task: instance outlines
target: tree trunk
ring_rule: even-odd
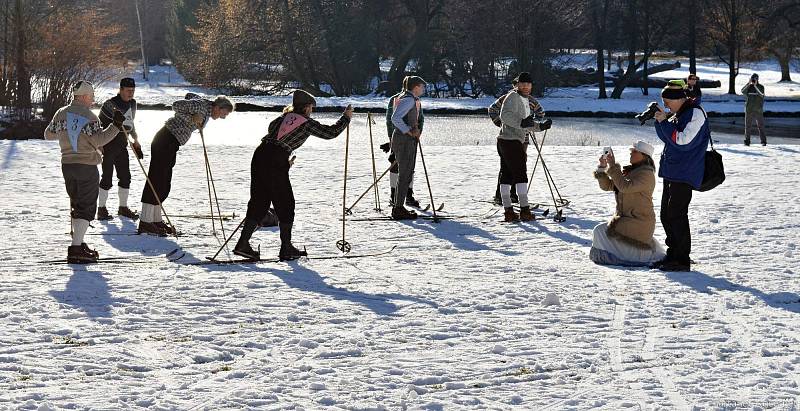
[[[16,93],[15,106],[18,113],[26,120],[30,118],[31,100],[31,83],[30,74],[25,59],[25,54],[27,46],[26,37],[26,28],[24,22],[24,14],[21,0],[16,0],[15,11],[16,50],[14,65],[15,65]]]
[[[606,99],[607,95],[605,85],[604,68],[603,55],[603,51],[602,44],[598,44],[597,49],[597,75],[599,92],[598,99]]]
[[[791,46],[789,45],[784,49],[780,50],[776,50],[772,53],[777,57],[781,70],[781,78],[780,82],[791,82],[790,69],[790,64],[792,52]]]
[[[697,19],[695,13],[691,13],[690,21],[689,34],[689,73],[696,74],[696,45]]]
[[[735,80],[737,74],[736,59],[736,54],[738,42],[738,33],[739,29],[738,24],[738,17],[736,4],[736,0],[731,0],[730,18],[731,22],[730,29],[728,36],[728,40],[729,58],[728,62],[729,66],[729,87],[728,94],[736,95]]]

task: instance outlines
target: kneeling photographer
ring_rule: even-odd
[[[710,139],[710,133],[706,113],[700,106],[687,97],[682,81],[670,81],[662,91],[662,99],[669,113],[658,107],[654,115],[656,133],[665,145],[661,155],[658,175],[663,178],[663,189],[660,214],[660,218],[666,234],[667,255],[665,259],[653,266],[664,271],[690,271],[691,238],[688,215],[688,208],[692,198],[692,189],[699,189],[704,177],[705,155]]]
[[[616,202],[616,211],[610,221],[594,227],[592,247],[590,251],[590,259],[597,264],[632,266],[649,266],[665,257],[664,248],[652,237],[655,230],[655,215],[652,196],[656,185],[655,166],[652,157],[654,150],[652,145],[643,141],[639,141],[630,148],[630,165],[623,167],[616,162],[614,155],[609,147],[600,158],[598,168],[594,175],[603,191],[614,191]]]

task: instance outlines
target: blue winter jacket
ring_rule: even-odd
[[[700,106],[687,101],[682,109],[669,119],[661,122],[655,122],[655,127],[658,137],[664,142],[665,146],[660,158],[659,177],[671,181],[687,183],[697,189],[701,186],[704,175],[705,155],[710,139],[710,131],[705,113]]]

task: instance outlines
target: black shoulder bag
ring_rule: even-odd
[[[703,192],[708,191],[718,186],[724,182],[726,177],[725,176],[723,160],[721,154],[714,149],[713,144],[713,139],[710,136],[711,150],[705,152],[705,163],[703,180],[698,191]],[[703,109],[701,108],[707,120],[707,115]]]

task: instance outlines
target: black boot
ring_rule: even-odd
[[[394,207],[395,201],[396,192],[396,188],[391,188],[391,194],[389,204],[390,207]]]
[[[104,221],[113,219],[113,215],[112,217],[108,212],[108,209],[105,207],[98,207],[97,210],[97,220],[99,220]]]
[[[81,247],[90,252],[96,257],[94,258],[99,258],[99,254],[96,250],[90,249],[86,243],[81,243]]]
[[[520,219],[519,215],[514,211],[513,207],[506,207],[504,213],[504,221],[507,222],[518,222]]]
[[[397,207],[393,207],[391,217],[395,220],[412,220],[417,218],[417,214],[414,211],[408,210],[401,206]]]
[[[279,254],[279,260],[283,261],[290,260],[294,260],[307,255],[307,251],[302,251],[293,246],[291,242],[292,232],[292,223],[282,223],[279,226],[280,228],[281,248]]]
[[[83,245],[79,245],[75,246],[69,246],[68,248],[67,263],[78,264],[96,263],[98,259],[93,250],[88,249],[88,247],[84,248]]]
[[[258,223],[250,219],[245,219],[245,221],[242,229],[242,233],[233,251],[234,254],[248,259],[256,260],[260,260],[260,252],[253,250],[249,243],[249,241],[253,233],[258,228]]]
[[[118,215],[126,217],[134,221],[138,220],[139,216],[136,212],[127,207],[122,207],[121,205],[118,209]],[[99,215],[99,211],[98,209],[98,213]]]
[[[409,188],[406,195],[405,204],[412,207],[418,208],[421,206],[420,205],[419,201],[414,198],[413,193],[413,189]]]

